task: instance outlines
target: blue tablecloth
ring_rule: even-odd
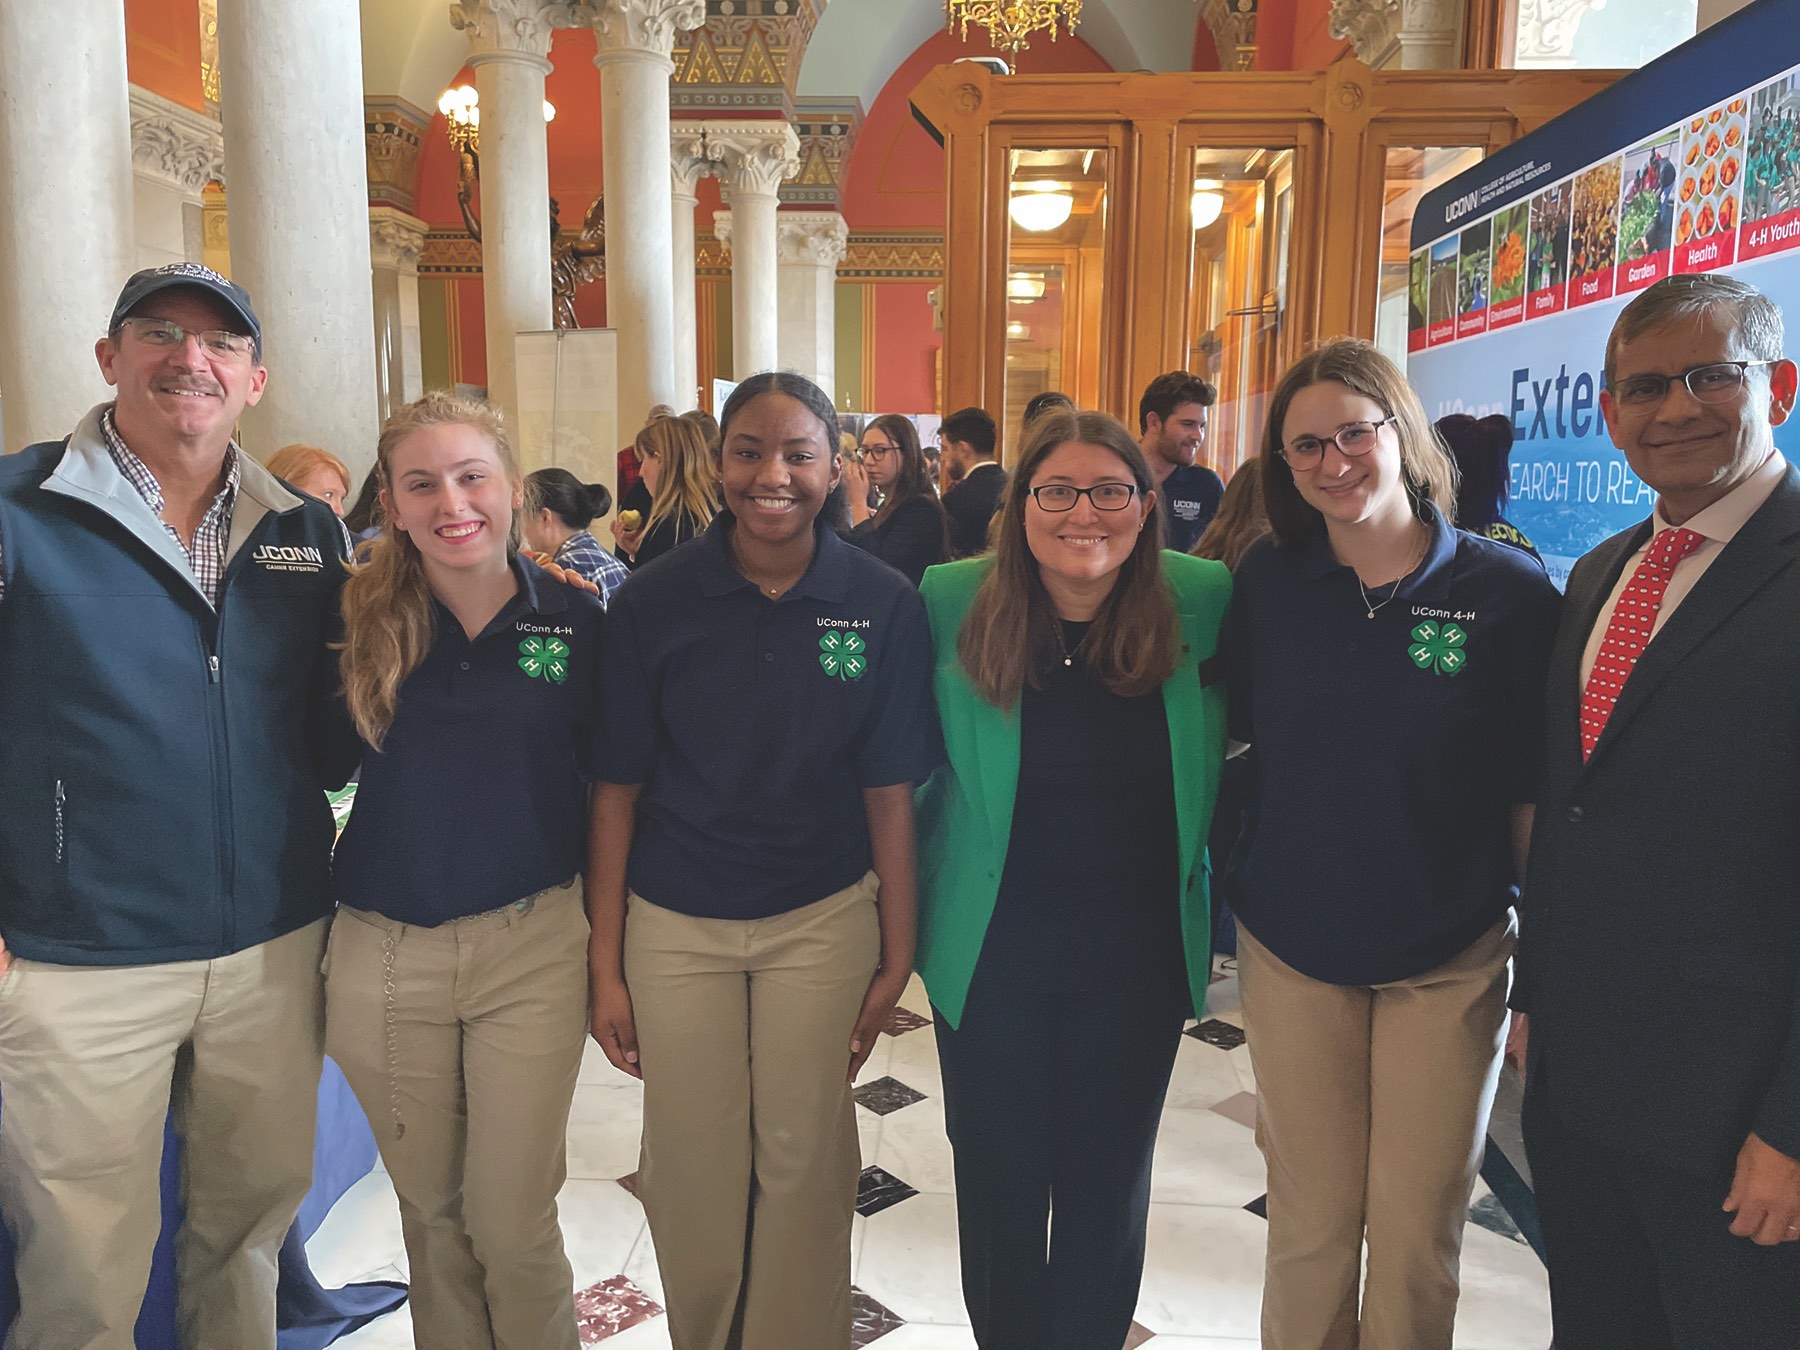
[[[324,1290],[312,1276],[303,1247],[338,1199],[373,1167],[378,1151],[364,1115],[337,1065],[326,1059],[320,1088],[313,1185],[282,1248],[278,1302],[279,1350],[319,1350],[404,1302],[406,1286],[388,1282],[351,1285],[336,1291]],[[177,1143],[171,1133],[166,1140],[162,1171],[164,1227],[156,1247],[149,1284],[136,1330],[137,1350],[176,1350],[173,1233],[179,1221]],[[13,1249],[6,1229],[0,1224],[0,1334],[9,1325],[18,1308]],[[0,1125],[3,1129],[3,1106],[0,1102]]]

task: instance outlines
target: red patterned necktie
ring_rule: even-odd
[[[1621,595],[1611,617],[1582,697],[1580,720],[1584,762],[1590,757],[1626,682],[1651,636],[1662,601],[1677,564],[1701,545],[1706,537],[1692,530],[1671,527],[1657,533]]]

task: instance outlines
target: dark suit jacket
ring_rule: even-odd
[[[949,561],[945,513],[936,496],[924,495],[907,500],[877,527],[873,517],[854,528],[847,538],[850,543],[872,554],[908,577],[915,587],[920,584],[925,568]]]
[[[983,461],[945,495],[943,504],[950,521],[950,539],[953,558],[961,558],[981,554],[987,550],[989,526],[1009,477],[1008,472],[992,461]]]
[[[1546,759],[1523,901],[1517,1004],[1531,1013],[1531,1074],[1567,1127],[1655,1162],[1709,1176],[1729,1176],[1738,1150],[1751,1130],[1789,1156],[1800,1156],[1800,565],[1800,473],[1790,467],[1785,479],[1712,564],[1639,658],[1589,762],[1582,763],[1578,731],[1580,659],[1594,623],[1627,561],[1649,534],[1649,522],[1611,538],[1579,561],[1570,578],[1548,689]]]

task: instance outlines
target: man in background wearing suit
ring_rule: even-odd
[[[994,460],[998,431],[993,417],[978,407],[967,407],[952,414],[940,424],[939,435],[944,461],[957,481],[942,501],[949,520],[953,559],[985,553],[988,547],[988,529],[1009,474]]]
[[[1571,1350],[1792,1350],[1800,1341],[1800,479],[1774,446],[1773,433],[1795,406],[1796,366],[1783,358],[1780,310],[1752,287],[1719,274],[1674,276],[1651,287],[1621,311],[1608,341],[1602,410],[1611,438],[1658,497],[1653,518],[1601,544],[1574,567],[1551,666],[1546,757],[1522,907],[1522,934],[1513,1053],[1528,1063],[1525,1133],[1548,1253],[1556,1343]]]

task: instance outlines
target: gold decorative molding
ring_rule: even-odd
[[[401,98],[365,98],[365,142],[370,206],[389,206],[410,214],[414,207],[417,176],[424,136],[430,123],[430,115]]]
[[[774,109],[789,112],[800,67],[825,0],[706,0],[706,24],[678,39],[674,48],[671,105],[676,114],[722,110]]]

